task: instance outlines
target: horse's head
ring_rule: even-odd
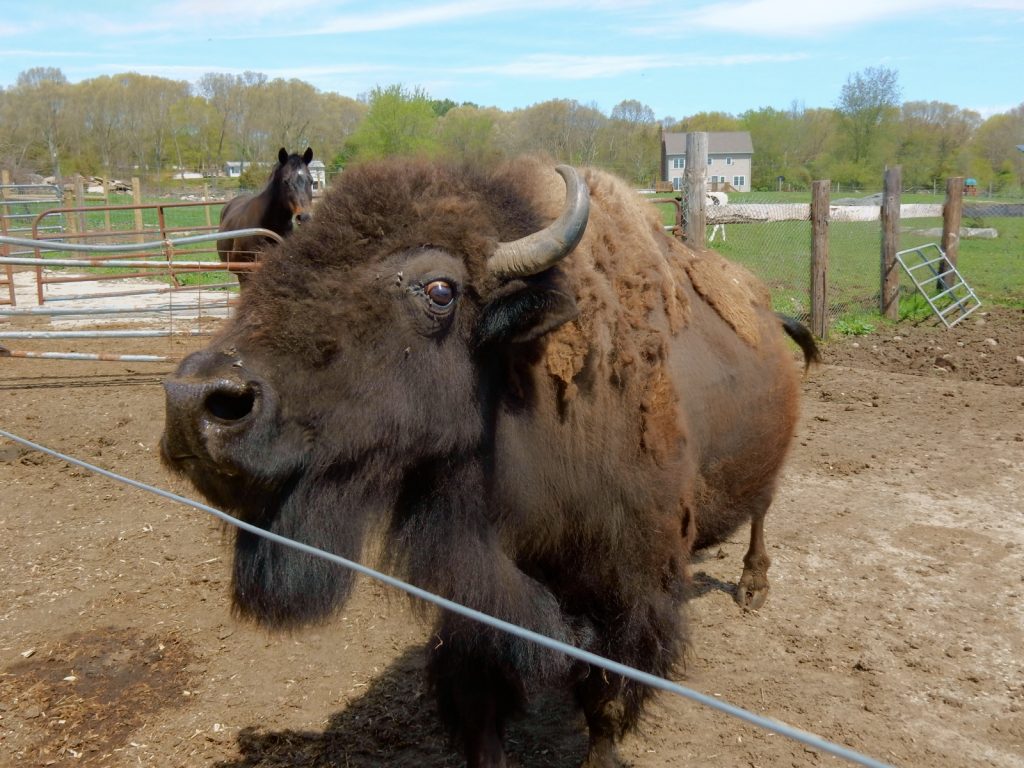
[[[283,146],[279,151],[279,165],[276,175],[277,195],[290,211],[294,222],[302,223],[311,219],[313,199],[312,192],[312,177],[308,167],[313,157],[313,149],[307,148],[301,156],[295,153],[289,154]]]

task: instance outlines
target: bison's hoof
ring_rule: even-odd
[[[761,608],[767,599],[769,588],[767,581],[763,576],[757,577],[752,574],[744,573],[737,587],[735,595],[736,602],[745,610],[757,610]]]
[[[617,758],[614,750],[597,750],[591,749],[586,758],[580,766],[580,768],[621,768],[622,764]]]

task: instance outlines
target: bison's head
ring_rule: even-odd
[[[542,335],[574,317],[577,307],[552,266],[574,249],[586,226],[589,202],[586,186],[571,167],[558,167],[567,188],[563,213],[552,224],[537,203],[539,190],[550,189],[553,173],[534,162],[489,175],[420,163],[385,162],[351,170],[323,202],[313,223],[285,242],[252,278],[235,318],[207,348],[189,356],[166,383],[167,421],[161,447],[165,463],[188,477],[211,502],[259,526],[353,558],[359,555],[368,529],[388,523],[428,473],[435,478],[466,460],[480,461],[488,449],[490,410],[517,360],[535,360]],[[237,534],[233,597],[240,612],[270,624],[291,624],[323,617],[347,595],[350,578],[330,565],[244,533]]]

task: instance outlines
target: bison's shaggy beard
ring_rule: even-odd
[[[345,567],[245,531],[236,534],[233,579],[233,605],[236,615],[270,628],[294,628],[326,619],[348,599],[354,584],[354,573]],[[313,478],[300,475],[277,509],[267,514],[266,526],[271,532],[352,560],[360,560],[366,541],[376,522],[384,518],[378,475],[363,471],[354,477],[349,468],[334,468]]]

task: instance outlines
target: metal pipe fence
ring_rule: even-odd
[[[271,230],[251,228],[227,232],[212,232],[140,242],[102,243],[0,236],[0,247],[22,249],[20,253],[35,254],[0,257],[0,264],[9,271],[17,267],[33,267],[36,271],[36,295],[38,307],[0,307],[0,319],[48,319],[54,322],[67,322],[76,317],[80,323],[90,320],[159,321],[167,327],[162,330],[133,331],[87,330],[75,331],[43,330],[0,330],[0,340],[166,338],[208,335],[213,331],[180,327],[184,318],[189,322],[224,316],[235,302],[228,290],[234,283],[186,285],[180,282],[180,275],[221,273],[229,278],[228,269],[257,269],[259,262],[222,262],[218,259],[196,260],[194,248],[238,237],[261,236],[278,243],[283,239]],[[5,350],[7,357],[46,359],[125,360],[125,356],[106,352]],[[112,278],[123,280],[140,276],[156,277],[164,283],[147,282],[141,287],[126,286],[127,290],[84,291],[86,285],[101,284]],[[67,283],[82,284],[83,290],[70,294],[57,294],[57,286]],[[131,361],[170,361],[171,356],[133,355]],[[90,258],[58,258],[44,254],[61,252],[86,255]],[[44,299],[65,302],[60,309],[45,306]],[[79,270],[74,274],[54,274],[58,270]],[[134,299],[129,307],[121,304],[127,297]],[[163,258],[145,258],[156,253]]]
[[[62,204],[63,198],[61,190],[53,185],[30,185],[0,184],[0,236],[28,236],[33,234],[37,216],[40,208],[51,209],[54,204]],[[0,305],[9,304],[13,305],[16,300],[12,266],[6,265],[0,275]],[[55,216],[40,231],[48,234],[65,231],[65,219],[61,216]],[[0,244],[0,256],[20,255],[24,251],[12,250],[9,244]]]

